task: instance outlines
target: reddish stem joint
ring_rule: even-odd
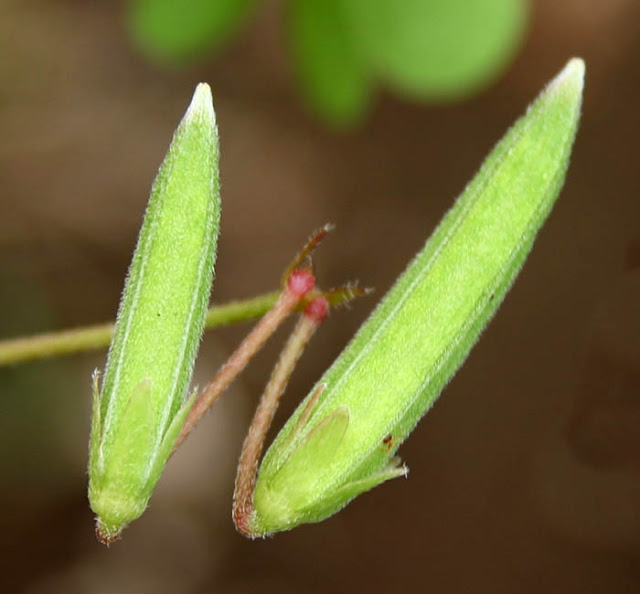
[[[250,360],[288,316],[315,288],[315,278],[311,267],[301,267],[302,263],[310,257],[313,251],[328,232],[331,227],[325,226],[311,236],[300,253],[289,266],[285,275],[283,291],[273,308],[260,320],[197,398],[190,410],[183,427],[174,445],[174,452],[205,415],[224,391],[246,366]]]

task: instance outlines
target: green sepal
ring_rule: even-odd
[[[150,415],[152,385],[150,380],[146,379],[138,384],[131,394],[126,405],[122,419],[113,435],[108,458],[95,461],[95,471],[90,484],[89,497],[92,508],[98,517],[102,527],[100,532],[112,535],[118,534],[128,523],[141,515],[147,505],[150,493],[146,487],[148,481],[138,475],[148,475],[149,471],[146,453],[153,450],[154,433],[149,421]]]
[[[278,523],[291,515],[291,510],[295,510],[294,514],[299,517],[306,515],[306,510],[314,504],[313,493],[318,491],[317,477],[305,471],[309,464],[328,465],[336,455],[349,425],[349,412],[347,407],[339,407],[320,421],[293,449],[288,455],[286,461],[269,482],[258,483],[261,490],[257,496],[270,501],[269,510],[274,519],[264,516],[260,518],[259,523],[252,524],[252,529],[257,535],[271,532],[270,526],[273,522]],[[287,491],[288,497],[285,509],[280,514],[281,506],[276,495],[280,491]]]
[[[89,458],[99,472],[103,471],[104,464],[101,450],[102,436],[101,411],[100,404],[100,388],[99,384],[100,374],[97,369],[93,371],[92,380],[92,409]]]
[[[149,483],[154,486],[159,479],[168,460],[172,453],[175,442],[183,426],[187,416],[198,395],[198,391],[196,388],[174,417],[163,438],[160,446],[157,451],[156,457],[152,465],[149,477]]]
[[[320,505],[315,506],[306,516],[305,521],[309,523],[318,522],[338,512],[357,496],[362,494],[387,481],[401,477],[406,477],[408,473],[408,468],[402,464],[401,460],[397,457],[393,457],[381,470],[367,477],[347,483],[323,499]]]

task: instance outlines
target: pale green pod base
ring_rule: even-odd
[[[122,490],[122,480],[114,480],[113,473],[105,479],[91,481],[89,487],[89,498],[92,509],[96,515],[96,532],[101,540],[107,543],[116,540],[124,528],[144,512],[154,488],[172,452],[175,441],[198,394],[196,389],[183,405],[173,419],[158,449],[146,483],[137,491]],[[147,427],[141,426],[141,431],[123,435],[120,442],[126,449],[133,442],[134,447],[140,447],[140,437],[153,435]],[[135,395],[137,400],[141,402],[149,396],[149,386],[144,384]],[[98,401],[98,393],[94,390],[94,402]]]
[[[250,529],[256,536],[289,529],[302,523],[319,521],[338,511],[355,496],[388,479],[407,473],[393,456],[398,447],[430,407],[462,362],[508,291],[531,248],[535,237],[562,187],[579,119],[584,75],[584,62],[573,58],[501,140],[424,247],[319,383],[324,388],[316,403],[311,405],[317,386],[289,420],[267,452],[259,470]]]
[[[177,129],[154,183],[121,301],[100,395],[94,397],[89,469],[89,501],[97,516],[100,534],[111,541],[127,523],[140,516],[146,507],[193,400],[184,401],[202,332],[212,283],[220,215],[218,167],[218,139],[210,88],[205,84],[199,84],[186,114]]]

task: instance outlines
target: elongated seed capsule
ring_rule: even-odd
[[[247,523],[247,531],[252,537],[289,529],[302,523],[317,522],[335,513],[356,496],[389,479],[405,475],[407,471],[393,454],[431,405],[464,359],[512,284],[562,186],[578,124],[584,76],[584,62],[573,58],[496,146],[441,224],[361,329],[280,432],[262,461],[254,494],[254,510]]]
[[[202,82],[197,86],[191,103],[175,134],[154,182],[144,220],[125,284],[100,393],[95,377],[89,468],[89,502],[97,517],[96,533],[105,543],[114,540],[126,525],[144,512],[193,400],[185,398],[204,323],[212,282],[220,215],[218,164],[218,140],[210,87]]]

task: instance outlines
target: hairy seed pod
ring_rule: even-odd
[[[89,502],[97,517],[97,535],[104,542],[113,541],[127,524],[142,514],[171,452],[174,442],[192,403],[186,396],[203,327],[212,283],[220,216],[220,200],[218,166],[218,138],[210,88],[203,82],[197,86],[191,103],[176,132],[152,187],[150,198],[126,281],[100,392],[95,374],[89,468]]]
[[[463,361],[510,288],[563,184],[579,120],[584,76],[584,62],[573,58],[495,147],[478,172],[425,245],[341,355],[319,381],[276,438],[261,463],[253,500],[253,509],[244,529],[252,537],[293,528],[305,522],[317,522],[335,513],[356,496],[389,479],[407,474],[394,453],[429,408]]]

